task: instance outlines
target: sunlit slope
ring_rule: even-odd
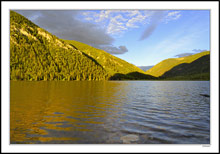
[[[113,75],[117,73],[126,74],[133,72],[139,72],[145,74],[145,72],[139,68],[134,65],[127,62],[108,53],[103,50],[95,48],[86,44],[77,41],[71,40],[64,40],[65,42],[70,44],[91,57],[97,61],[110,75]]]
[[[162,61],[150,69],[146,71],[147,74],[157,77],[161,76],[166,72],[170,70],[174,67],[183,63],[190,63],[203,56],[206,55],[210,54],[210,51],[206,51],[196,54],[184,57],[178,58],[170,58]]]
[[[170,70],[166,72],[162,75],[163,78],[170,79],[168,78],[177,79],[184,79],[195,80],[193,79],[209,80],[210,78],[210,54],[209,54],[201,57],[191,63],[183,63],[174,67]]]
[[[90,57],[79,50],[59,39],[59,38],[36,25],[21,15],[13,11],[10,11],[10,80],[36,80],[34,81],[42,80],[104,80],[109,78],[109,77],[104,68]]]

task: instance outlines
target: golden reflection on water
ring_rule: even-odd
[[[128,90],[125,83],[122,84],[114,82],[94,82],[90,81],[56,82],[57,81],[50,82],[36,82],[14,81],[10,81],[10,139],[11,143],[44,143],[52,141],[63,141],[60,143],[64,143],[69,140],[73,141],[80,140],[79,136],[72,136],[67,133],[74,132],[92,132],[97,127],[91,127],[95,125],[103,125],[106,121],[109,122],[118,116],[117,113],[123,105],[122,101],[126,96]]]
[[[210,99],[199,95],[205,93],[209,94],[209,82],[189,82],[131,81],[75,81],[70,82],[60,81],[47,82],[47,81],[40,82],[12,81],[10,83],[10,144],[21,143],[33,144],[48,143],[75,143],[79,144],[106,143],[114,144],[123,143],[129,143],[125,139],[136,140],[132,143],[162,144],[161,143],[180,143],[182,144],[197,143],[205,144],[209,143],[209,117]]]

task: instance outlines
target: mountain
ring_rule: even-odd
[[[127,62],[108,53],[103,50],[97,49],[93,47],[83,43],[71,40],[62,40],[43,29],[38,26],[27,19],[23,16],[13,11],[10,11],[10,80],[28,80],[32,81],[45,80],[104,80],[139,79],[155,79],[150,75],[146,75],[144,71],[134,65]]]
[[[110,77],[109,79],[112,80],[142,80],[149,79],[151,80],[156,78],[150,75],[148,75],[142,70],[134,65],[127,62],[108,53],[103,50],[95,48],[89,45],[73,40],[62,40],[91,57],[98,63],[106,70]]]
[[[10,80],[27,80],[31,81],[46,80],[144,80],[167,79],[209,79],[210,63],[209,56],[210,52],[208,51],[202,52],[197,54],[179,58],[172,58],[162,61],[145,72],[139,68],[102,50],[77,41],[60,39],[54,35],[41,28],[27,19],[23,16],[13,11],[10,11]]]
[[[146,71],[153,67],[154,65],[150,66],[136,66],[138,67],[144,71]]]
[[[202,79],[209,80],[210,78],[210,54],[203,56],[194,61],[190,63],[183,63],[174,67],[170,70],[166,72],[161,76],[162,78],[171,79]]]
[[[206,51],[192,55],[184,57],[178,58],[171,58],[164,60],[161,62],[157,64],[153,67],[145,72],[147,73],[145,74],[153,75],[151,76],[159,77],[161,76],[166,72],[170,70],[176,66],[177,66],[184,63],[191,63],[201,57],[205,55],[209,55],[210,53],[210,51]]]
[[[109,76],[104,68],[93,59],[84,53],[70,45],[66,43],[54,35],[46,31],[33,23],[21,15],[13,11],[10,11],[10,79],[13,80],[36,80],[34,81],[41,80],[104,80],[109,78]]]
[[[108,53],[103,50],[95,48],[86,44],[73,40],[63,40],[67,43],[75,47],[86,54],[90,56],[94,59],[101,65],[102,65],[105,70],[111,75],[113,75],[117,73],[127,74],[128,73],[135,72],[139,72],[144,74],[145,72],[139,68],[134,65],[127,62]]]

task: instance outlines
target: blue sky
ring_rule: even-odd
[[[197,53],[193,50],[203,51],[202,50],[210,50],[209,39],[209,11],[181,11],[178,13],[181,16],[177,19],[172,20],[166,23],[160,22],[150,36],[143,40],[138,40],[140,36],[148,27],[148,25],[141,26],[138,30],[133,30],[124,35],[125,39],[118,39],[115,41],[119,44],[123,44],[127,47],[129,52],[117,56],[139,66],[143,65],[147,66],[148,65],[154,65],[161,61],[165,59],[174,57],[179,54],[186,53]]]
[[[209,10],[99,10],[59,11],[29,11],[16,11],[25,16],[41,27],[63,39],[75,40],[92,45],[93,46],[104,50],[137,66],[145,66],[154,65],[165,59],[170,58],[197,53],[206,50],[210,50],[209,31]]]

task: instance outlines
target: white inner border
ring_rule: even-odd
[[[2,100],[1,107],[2,114],[1,118],[2,122],[1,142],[2,146],[2,152],[208,152],[219,152],[219,104],[219,86],[218,88],[219,82],[219,42],[219,2],[174,2],[157,2],[136,2],[132,1],[128,2],[93,2],[88,2],[1,2],[2,5],[1,10],[2,12],[1,17],[2,21],[1,36],[1,45],[2,77]],[[210,101],[211,109],[211,127],[210,145],[198,145],[188,144],[190,145],[182,144],[169,145],[164,144],[148,145],[150,144],[134,145],[112,145],[84,144],[86,145],[73,144],[29,145],[10,145],[10,134],[9,127],[10,123],[9,118],[10,112],[9,107],[10,89],[9,85],[10,81],[9,72],[10,67],[9,37],[9,9],[47,9],[51,10],[56,9],[81,9],[145,9],[172,9],[176,10],[181,9],[209,9],[211,12],[211,46],[211,95],[211,103]]]

